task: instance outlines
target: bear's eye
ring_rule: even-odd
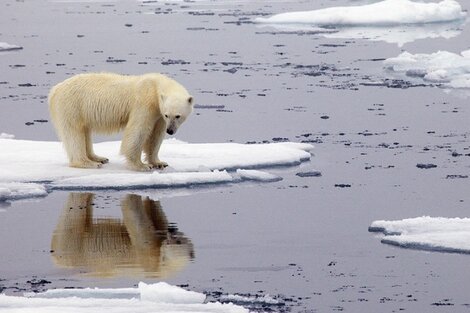
[[[179,115],[176,115],[175,118],[178,119],[182,116]]]
[[[165,117],[167,118],[170,117],[166,114],[165,113]]]

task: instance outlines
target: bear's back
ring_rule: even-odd
[[[125,126],[128,120],[130,107],[135,101],[135,94],[134,87],[135,77],[108,73],[90,73],[76,75],[56,85],[51,91],[49,98],[51,113],[59,118],[67,120],[71,122],[80,121],[94,130],[99,132],[110,133],[118,131]]]

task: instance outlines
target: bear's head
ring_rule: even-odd
[[[192,112],[193,106],[194,101],[192,96],[188,95],[183,95],[177,94],[171,95],[167,95],[161,94],[162,114],[165,121],[167,129],[166,130],[167,134],[171,135],[175,134],[180,126]]]

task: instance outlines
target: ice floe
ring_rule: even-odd
[[[48,193],[44,185],[33,183],[22,183],[10,182],[4,183],[0,182],[0,202],[8,200],[16,200],[35,197],[42,197],[47,195]]]
[[[348,27],[338,28],[336,32],[323,33],[322,35],[327,38],[334,38],[363,39],[371,41],[382,41],[402,47],[407,43],[413,42],[417,40],[424,39],[444,38],[445,39],[456,37],[462,32],[463,23],[461,20],[456,22],[443,23],[423,24],[406,25],[390,27],[364,27]]]
[[[283,179],[279,176],[269,173],[263,171],[255,170],[247,170],[239,169],[235,172],[241,180],[261,181],[262,182],[272,182],[281,180]]]
[[[185,187],[193,185],[216,184],[235,182],[234,178],[226,171],[221,171],[216,170],[205,172],[184,172],[162,173],[155,171],[151,173],[118,173],[114,174],[108,173],[88,175],[59,179],[49,184],[52,189],[73,190],[85,189],[92,190],[115,189],[113,190],[152,188],[170,188]]]
[[[19,50],[24,49],[20,46],[19,46],[11,44],[4,42],[0,42],[0,52],[8,51]]]
[[[15,138],[15,136],[11,134],[4,133],[0,133],[0,139],[11,139]]]
[[[358,6],[336,7],[327,8],[310,11],[290,12],[278,14],[267,18],[257,18],[255,21],[259,23],[276,24],[312,24],[320,26],[345,26],[378,25],[383,26],[445,22],[453,21],[465,18],[466,14],[458,2],[454,0],[444,0],[438,3],[426,3],[407,0],[385,0],[375,3]]]
[[[393,221],[386,221],[384,220],[374,221],[368,229],[372,232],[381,232],[383,235],[381,242],[407,248],[435,251],[465,253],[470,253],[470,218],[451,218],[422,216],[415,218]]]
[[[412,54],[408,52],[403,52],[397,57],[386,59],[384,62],[385,67],[390,71],[404,75],[411,79],[418,79],[428,83],[450,88],[470,88],[470,50],[466,50],[458,54],[446,51],[440,51],[429,54]]]
[[[42,186],[48,190],[58,189],[77,190],[110,189],[116,190],[150,188],[165,188],[186,187],[207,184],[234,183],[247,180],[262,181],[279,181],[280,177],[259,170],[260,168],[297,165],[310,159],[313,145],[298,143],[246,144],[229,143],[199,144],[191,144],[172,139],[165,140],[160,151],[160,157],[171,165],[163,171],[145,172],[135,172],[127,169],[123,158],[119,153],[120,141],[94,144],[97,154],[108,157],[111,161],[100,169],[80,169],[68,167],[67,159],[60,142],[48,142],[8,139],[0,139],[0,187],[10,183],[23,183],[14,186],[15,192],[5,190],[2,194],[4,200],[28,196],[34,188]]]
[[[450,38],[455,37],[461,33],[467,12],[462,11],[460,4],[453,0],[445,0],[438,3],[429,3],[415,2],[408,0],[386,0],[379,2],[360,6],[334,7],[310,11],[281,13],[267,18],[257,18],[255,22],[273,27],[281,31],[293,32],[298,31],[307,31],[317,33],[329,38],[341,38],[364,39],[374,41],[383,41],[396,44],[401,47],[405,44],[419,39],[434,38]]]
[[[206,296],[201,293],[190,291],[162,282],[154,284],[147,284],[140,282],[137,288],[127,288],[105,289],[96,288],[74,289],[55,289],[40,293],[27,293],[24,297],[0,295],[0,312],[33,312],[37,313],[74,312],[80,313],[97,312],[117,313],[126,312],[142,313],[153,312],[196,312],[227,313],[245,313],[249,311],[241,306],[228,303],[223,304],[218,302],[205,303]]]

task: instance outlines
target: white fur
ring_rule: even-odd
[[[91,136],[92,132],[103,133],[113,133],[124,130],[124,134],[121,146],[121,152],[126,158],[130,168],[136,170],[150,170],[156,167],[161,168],[168,165],[158,159],[158,152],[165,133],[174,134],[190,114],[193,106],[193,99],[184,87],[177,82],[161,74],[146,74],[138,76],[127,76],[109,73],[92,73],[76,75],[58,84],[51,89],[49,96],[49,107],[52,121],[60,138],[63,142],[71,167],[90,168],[96,168],[107,162],[106,158],[95,155],[93,151]],[[146,163],[142,163],[141,156],[144,151]]]

